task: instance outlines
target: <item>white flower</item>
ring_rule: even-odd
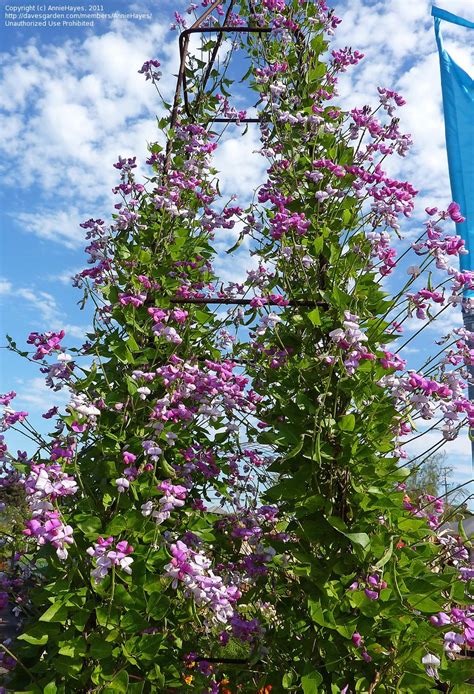
[[[133,558],[127,556],[121,559],[120,559],[118,563],[119,565],[125,573],[130,574],[132,573],[131,566],[133,562]]]
[[[115,480],[117,487],[118,491],[122,493],[126,491],[127,491],[130,486],[129,480],[124,477]]]
[[[435,678],[439,677],[437,669],[440,665],[440,659],[433,654],[429,653],[422,658],[422,663],[425,667],[425,670],[428,676]]]
[[[409,266],[407,270],[407,274],[412,275],[413,279],[419,276],[421,272],[421,268],[417,265],[411,265],[413,266]]]
[[[150,500],[141,506],[141,511],[142,515],[146,517],[150,516],[153,510],[153,504]]]
[[[148,387],[141,387],[137,389],[137,393],[140,395],[140,399],[145,400],[147,395],[150,395],[151,391]]]

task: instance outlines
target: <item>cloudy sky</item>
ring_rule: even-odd
[[[94,28],[17,28],[0,25],[0,165],[1,185],[0,334],[10,333],[21,345],[29,331],[65,328],[70,344],[80,344],[91,317],[76,306],[81,294],[70,286],[69,277],[83,267],[83,235],[78,223],[92,216],[107,218],[113,203],[111,191],[117,179],[112,165],[120,155],[145,159],[147,142],[157,141],[155,118],[158,106],[158,95],[137,71],[146,59],[158,57],[163,65],[162,93],[171,98],[178,59],[176,33],[168,30],[174,9],[183,10],[188,4],[182,0],[153,2],[146,0],[134,6],[123,0],[104,0],[104,10],[148,12],[150,19],[96,21]],[[403,130],[412,134],[415,145],[411,155],[397,164],[393,172],[411,181],[420,192],[416,216],[404,229],[408,237],[417,231],[418,220],[426,204],[445,206],[450,200],[442,114],[438,61],[429,0],[336,0],[331,4],[343,21],[334,39],[334,47],[352,46],[366,54],[365,60],[341,80],[339,103],[352,107],[375,102],[377,85],[397,89],[408,101],[401,114]],[[254,152],[259,144],[254,129],[242,138],[238,130],[228,131],[216,159],[224,194],[237,193],[242,204],[261,179],[263,162]],[[41,413],[58,397],[48,391],[36,369],[1,350],[0,393],[14,388],[19,394],[15,407],[30,411],[37,422]],[[474,76],[474,31],[443,24],[446,47],[458,63]],[[452,482],[465,483],[471,476],[470,445],[465,435],[448,445],[449,463],[456,469]],[[473,0],[437,0],[439,6],[474,21]],[[431,433],[411,445],[410,453],[416,455],[433,443],[437,433]],[[444,332],[460,322],[459,314],[430,331]],[[227,279],[235,279],[235,268],[221,264],[220,270]],[[423,355],[424,346],[418,344],[411,354],[414,366]],[[2,16],[7,5],[27,6],[21,0],[1,1]]]

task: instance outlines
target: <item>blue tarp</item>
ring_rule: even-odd
[[[474,270],[474,81],[451,57],[444,47],[442,38],[440,25],[442,20],[474,30],[474,23],[437,7],[432,7],[432,13],[434,17],[435,31],[439,52],[447,150],[452,199],[460,205],[462,215],[466,218],[465,222],[457,224],[457,232],[464,241],[469,254],[460,256],[461,270]],[[467,291],[467,296],[474,296],[474,291]]]

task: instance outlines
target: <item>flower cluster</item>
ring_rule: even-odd
[[[132,573],[131,565],[133,562],[133,558],[129,556],[135,549],[125,541],[118,541],[114,548],[114,537],[105,538],[99,537],[94,546],[88,548],[86,551],[95,561],[96,568],[91,571],[91,576],[96,584],[101,583],[108,574],[109,570],[113,567],[117,566],[128,574]]]
[[[352,636],[352,641],[356,648],[361,649],[361,654],[364,660],[368,663],[372,662],[372,658],[367,651],[364,645],[363,641],[363,637],[356,631]]]
[[[427,518],[428,525],[432,529],[436,529],[440,526],[442,516],[444,512],[444,502],[442,498],[438,498],[427,494],[422,494],[417,498],[415,503],[413,503],[409,496],[405,494],[403,501],[403,507],[412,513],[416,518]]]
[[[368,351],[365,345],[368,339],[366,335],[360,329],[358,316],[347,311],[344,312],[345,319],[343,323],[343,328],[337,328],[329,333],[330,338],[344,353],[343,362],[348,374],[353,374],[361,360],[371,360],[375,359],[375,355]]]
[[[260,397],[252,390],[245,391],[249,379],[234,373],[235,364],[230,361],[215,362],[208,360],[204,360],[203,368],[185,361],[173,355],[168,365],[158,368],[155,372],[169,392],[163,397],[155,402],[151,419],[167,422],[189,421],[200,415],[214,419],[228,412],[230,416],[237,407],[249,412],[253,412]]]
[[[157,308],[149,308],[148,313],[152,316],[154,323],[152,330],[155,335],[159,337],[164,337],[167,341],[177,345],[181,344],[182,340],[174,327],[166,324],[170,319],[179,324],[183,324],[189,315],[187,311],[178,308],[170,312]]]
[[[24,535],[35,539],[39,546],[49,543],[54,547],[59,558],[63,561],[67,559],[68,555],[67,545],[73,544],[73,528],[69,525],[64,524],[58,511],[51,511],[47,510],[26,522],[26,527],[24,531]]]
[[[169,547],[172,557],[171,561],[165,566],[166,576],[173,579],[172,585],[175,589],[181,582],[188,597],[193,597],[197,605],[205,607],[211,612],[212,616],[218,623],[226,624],[234,615],[233,604],[240,598],[241,594],[238,588],[232,585],[226,585],[221,577],[216,575],[211,569],[211,562],[202,551],[195,551],[181,540]]]
[[[159,61],[155,59],[146,61],[142,66],[138,72],[145,75],[146,80],[151,80],[152,82],[156,82],[161,78],[162,74],[158,69],[161,65]]]
[[[63,472],[59,464],[48,465],[42,464],[31,464],[30,472],[25,481],[25,487],[26,497],[32,517],[26,524],[25,536],[34,538],[39,545],[50,543],[57,551],[57,556],[64,561],[68,555],[67,545],[73,543],[73,530],[71,526],[64,523],[58,510],[55,510],[53,503],[59,498],[76,494],[78,490],[76,480],[71,476]]]
[[[181,485],[173,485],[170,480],[164,480],[157,485],[158,490],[163,492],[163,496],[159,499],[159,510],[154,510],[153,502],[149,501],[142,505],[141,509],[143,516],[151,516],[156,520],[157,524],[161,524],[170,517],[171,513],[174,509],[184,506],[185,500],[188,492],[187,488]]]
[[[378,600],[380,596],[380,591],[387,588],[387,583],[378,574],[374,573],[369,575],[363,580],[360,579],[353,582],[349,587],[349,591],[361,590],[362,588],[367,598],[371,600]]]
[[[34,332],[30,333],[27,339],[27,343],[36,346],[36,351],[32,358],[35,360],[42,360],[46,356],[50,355],[54,351],[61,351],[61,341],[64,337],[66,333],[62,329],[59,333],[52,332],[40,333]]]

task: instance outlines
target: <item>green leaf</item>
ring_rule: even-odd
[[[291,459],[297,456],[300,451],[302,450],[304,442],[304,437],[302,436],[300,440],[289,452],[284,458],[286,460]]]
[[[245,237],[245,235],[244,234],[240,234],[236,242],[230,249],[226,250],[226,254],[230,254],[239,248],[243,241]]]
[[[50,606],[39,618],[39,621],[48,622],[64,622],[67,616],[67,611],[62,602],[61,601],[57,601]]]
[[[335,628],[336,624],[332,613],[328,610],[324,611],[320,602],[308,598],[308,604],[312,620],[318,625],[330,628]]]
[[[286,479],[277,484],[272,487],[265,493],[265,497],[270,500],[285,499],[294,499],[306,495],[307,491],[307,475],[304,475],[304,478],[300,478]]]
[[[381,569],[389,561],[392,556],[393,552],[393,539],[392,537],[390,545],[379,561],[375,564],[375,568],[377,569]]]
[[[419,692],[425,694],[428,692],[432,691],[432,686],[433,681],[425,675],[413,672],[405,672],[399,682],[398,686],[400,692]]]
[[[323,235],[318,235],[315,239],[313,243],[314,253],[315,255],[319,255],[322,251],[324,246],[324,239]]]
[[[129,691],[129,677],[126,671],[123,670],[118,673],[110,683],[105,687],[104,691],[119,692],[125,694]]]
[[[145,618],[141,616],[139,612],[133,610],[129,610],[122,618],[120,624],[121,628],[127,632],[134,633],[142,631],[148,627],[149,627],[149,623]]]
[[[340,418],[338,422],[338,427],[341,431],[350,432],[354,431],[356,420],[354,414],[347,414]]]
[[[95,659],[99,660],[110,657],[115,646],[115,644],[104,641],[103,637],[102,637],[97,634],[91,637],[90,648],[90,656]]]
[[[126,343],[128,347],[131,351],[132,352],[138,351],[140,348],[132,334],[127,339]]]
[[[160,456],[159,461],[159,465],[165,477],[169,477],[174,478],[176,477],[176,472],[172,466],[165,460],[163,456]]]
[[[450,691],[451,693],[452,694],[472,694],[472,684],[464,683],[460,684],[455,684]]]
[[[303,694],[317,694],[318,690],[318,686],[322,683],[323,679],[320,673],[314,670],[313,672],[303,676],[301,679],[301,682]]]
[[[113,342],[112,339],[109,344],[109,348],[121,362],[125,363],[129,363],[133,364],[134,360],[132,354],[127,346],[126,342],[116,337]]]
[[[366,549],[370,546],[370,539],[367,533],[343,533],[352,543]]]
[[[312,311],[307,314],[307,316],[310,320],[313,325],[317,326],[321,325],[321,321],[320,314],[318,307],[315,307]]]
[[[83,513],[85,514],[78,514],[75,518],[75,524],[84,534],[87,538],[91,538],[95,539],[100,532],[102,523],[98,517],[92,516],[89,514]]]
[[[322,513],[316,513],[311,516],[303,518],[295,529],[295,533],[300,537],[307,540],[317,542],[323,542],[328,543],[338,539],[337,532],[327,520]]]
[[[345,227],[347,227],[354,217],[354,213],[347,209],[343,211],[342,219]]]
[[[427,596],[409,595],[407,599],[410,605],[421,612],[425,612],[432,613],[442,610],[445,603],[445,599],[440,595],[438,601],[434,600],[430,597]]]
[[[18,640],[24,641],[33,645],[45,645],[48,641],[48,634],[44,634],[37,636],[31,633],[24,633],[17,637]]]
[[[171,603],[170,599],[165,595],[153,593],[148,601],[147,610],[148,612],[155,621],[161,621],[168,611],[170,609]]]
[[[318,80],[326,74],[327,68],[326,64],[320,61],[315,68],[309,70],[308,75],[308,79],[310,83]]]

